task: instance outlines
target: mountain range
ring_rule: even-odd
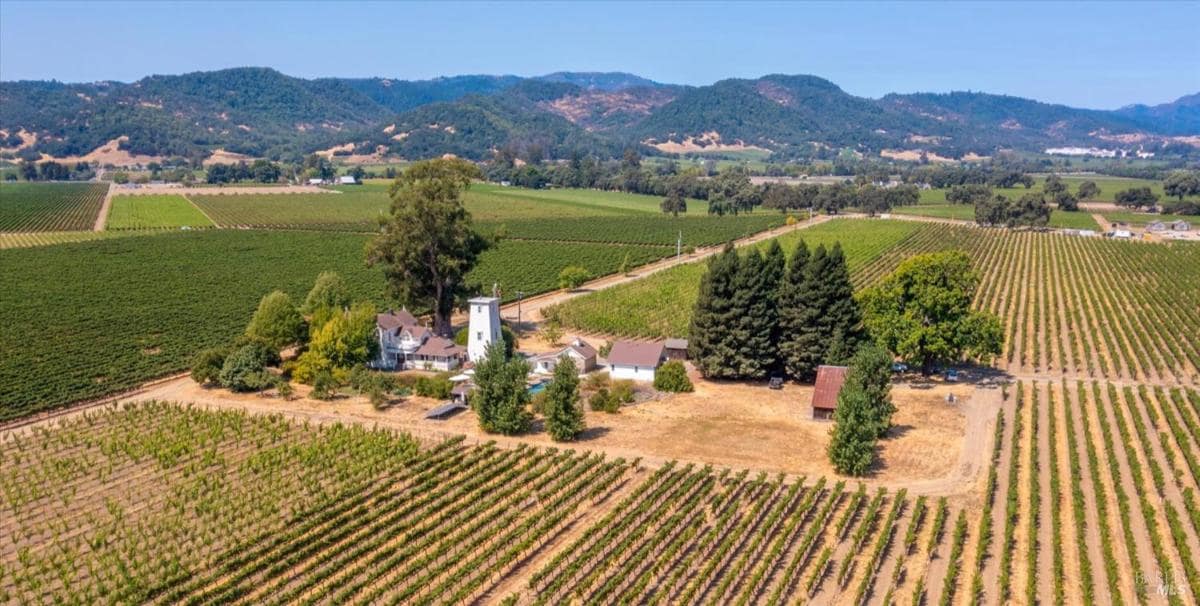
[[[974,92],[890,94],[878,100],[850,95],[828,80],[808,75],[769,75],[754,79],[729,79],[698,87],[660,83],[627,73],[560,72],[537,77],[466,75],[416,81],[381,78],[295,78],[268,68],[237,68],[179,75],[153,75],[134,82],[63,83],[52,81],[0,82],[0,151],[7,157],[83,158],[103,147],[141,158],[174,156],[203,157],[218,149],[230,156],[294,159],[314,151],[357,158],[396,156],[412,159],[449,153],[481,160],[503,146],[541,157],[564,157],[576,151],[612,156],[633,145],[648,153],[731,152],[757,149],[787,158],[846,148],[873,155],[910,151],[951,158],[990,154],[999,149],[1041,150],[1060,146],[1159,147],[1172,141],[1200,145],[1200,93],[1157,106],[1134,105],[1111,111],[1079,109],[1010,96]]]

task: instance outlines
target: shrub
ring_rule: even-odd
[[[191,377],[195,382],[202,384],[215,383],[219,381],[219,376],[227,355],[225,348],[209,348],[199,352],[194,359],[192,364]]]
[[[614,400],[619,404],[626,404],[634,402],[635,390],[634,384],[632,380],[617,380],[612,382],[612,386],[611,393]]]
[[[413,386],[414,392],[419,396],[437,399],[449,399],[453,385],[444,375],[439,375],[432,377],[418,377]]]
[[[669,361],[661,366],[657,371],[655,376],[654,385],[656,390],[668,392],[689,392],[693,391],[693,386],[687,375],[686,369],[681,361]]]
[[[310,395],[313,399],[324,400],[329,400],[333,398],[339,386],[334,374],[329,369],[324,369],[315,373],[312,382],[312,388]]]
[[[567,266],[559,273],[559,284],[560,288],[573,290],[578,288],[590,278],[590,274],[587,269],[577,266]]]
[[[283,378],[280,377],[276,379],[276,389],[278,396],[286,400],[290,399],[294,393],[294,389],[290,382]]]
[[[611,384],[609,372],[597,372],[588,375],[585,379],[584,384],[584,389],[591,391],[596,391],[602,389],[607,389]]]
[[[601,388],[589,398],[589,406],[594,411],[601,411],[611,413],[619,412],[620,402],[611,394],[607,388]]]
[[[274,291],[263,297],[244,334],[263,339],[276,349],[303,342],[308,330],[304,319],[287,294],[281,291]]]
[[[222,386],[236,392],[257,391],[265,388],[273,383],[270,374],[265,371],[265,358],[259,348],[254,345],[246,345],[236,350],[226,358],[219,374],[219,381]]]

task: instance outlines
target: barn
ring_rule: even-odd
[[[820,365],[818,371],[812,401],[812,419],[817,420],[827,420],[831,419],[836,408],[838,396],[844,383],[848,367],[840,366]]]

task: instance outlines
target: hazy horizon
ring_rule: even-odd
[[[753,78],[772,73],[809,74],[828,79],[853,95],[875,98],[891,93],[971,91],[1010,95],[1082,108],[1111,109],[1137,103],[1155,105],[1200,91],[1200,39],[1187,24],[1200,22],[1200,2],[1156,3],[849,3],[735,3],[572,3],[501,4],[273,3],[41,3],[7,0],[0,5],[0,80],[135,81],[144,77],[249,66],[269,67],[296,77],[378,77],[411,80],[474,74],[534,76],[555,72],[626,72],[667,84],[706,85],[728,78]],[[53,29],[72,44],[46,45],[46,33]]]

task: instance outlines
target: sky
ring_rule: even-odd
[[[2,0],[0,4],[0,80],[133,81],[152,74],[173,74],[241,66],[267,66],[298,77],[382,77],[416,79],[463,74],[538,75],[556,71],[626,71],[662,82],[701,85],[732,77],[752,78],[771,73],[812,74],[827,78],[852,94],[877,98],[888,93],[974,91],[1008,94],[1079,107],[1110,109],[1133,103],[1158,104],[1200,91],[1200,0],[1169,2],[1003,2],[682,3],[584,2],[559,3],[229,2],[70,2]]]

